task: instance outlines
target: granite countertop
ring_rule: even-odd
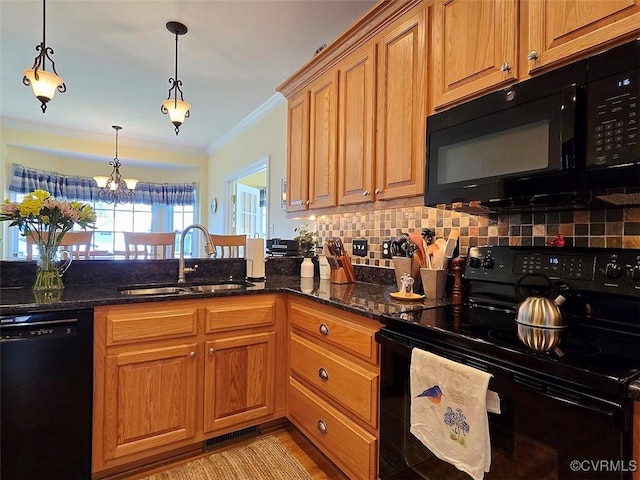
[[[377,320],[382,315],[449,304],[449,300],[435,300],[403,301],[392,298],[390,293],[396,291],[395,285],[383,285],[376,283],[359,282],[347,284],[332,284],[328,280],[306,279],[291,275],[268,276],[265,281],[252,281],[253,286],[234,290],[227,290],[210,293],[195,293],[160,295],[123,295],[120,291],[125,285],[121,284],[81,285],[66,286],[59,298],[37,298],[35,293],[28,287],[7,287],[0,289],[0,315],[6,315],[56,310],[90,308],[101,305],[111,305],[180,300],[198,298],[209,298],[267,293],[288,293],[316,300],[324,304],[339,308]],[[195,283],[207,283],[203,281]]]

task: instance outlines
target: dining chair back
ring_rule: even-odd
[[[151,232],[124,232],[124,236],[126,249],[126,259],[166,259],[175,257],[175,248],[176,232],[165,232],[161,233]]]
[[[213,243],[216,247],[217,258],[242,258],[246,256],[246,242],[247,236],[244,234],[224,235],[220,234],[211,234],[210,236]]]
[[[84,259],[90,259],[91,245],[92,243],[93,231],[70,231],[65,233],[60,242],[60,249],[69,251],[71,253],[73,260]],[[26,260],[32,260],[33,256],[33,247],[38,245],[32,234],[26,237],[27,247]],[[44,233],[44,240],[48,239],[48,234]]]

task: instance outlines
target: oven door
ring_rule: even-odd
[[[501,403],[501,414],[489,413],[491,444],[491,470],[484,476],[488,480],[630,479],[636,464],[631,460],[631,418],[632,406],[601,400],[584,392],[570,390],[564,385],[554,384],[531,372],[518,371],[511,366],[494,359],[452,348],[431,339],[427,341],[418,340],[384,327],[375,336],[381,347],[380,429],[379,479],[398,479],[460,480],[471,478],[453,466],[436,458],[421,442],[410,433],[410,385],[409,378],[411,350],[415,347],[472,367],[487,371],[493,375],[488,387],[499,395]]]

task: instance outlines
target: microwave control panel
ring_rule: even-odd
[[[588,85],[588,100],[587,165],[594,168],[621,164],[638,161],[640,154],[639,124],[640,120],[640,70],[634,70],[603,79]]]

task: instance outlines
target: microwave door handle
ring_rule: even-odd
[[[585,99],[583,91],[579,86],[573,84],[562,89],[561,131],[561,169],[564,171],[577,169],[577,161],[583,153],[582,145],[583,141],[584,123],[584,107]]]

